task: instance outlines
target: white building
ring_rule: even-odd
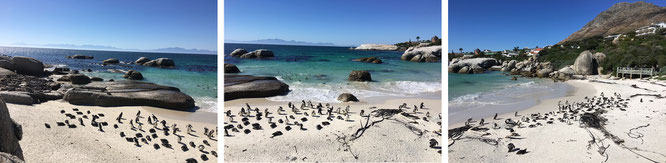
[[[655,24],[653,23],[652,25],[646,26],[639,28],[634,32],[636,32],[636,36],[640,36],[645,35],[652,34],[656,33],[657,30],[664,28],[666,28],[666,23],[662,22]]]

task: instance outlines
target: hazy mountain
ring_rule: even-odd
[[[50,48],[69,49],[92,50],[100,50],[123,51],[146,52],[154,52],[177,53],[181,53],[204,54],[215,54],[218,52],[209,50],[195,49],[188,49],[177,47],[172,47],[156,49],[152,50],[132,49],[124,49],[110,46],[96,45],[84,45],[62,44],[33,44],[19,43],[15,43],[11,45],[27,47],[37,47]]]
[[[560,43],[571,40],[578,40],[599,35],[605,36],[614,34],[627,33],[641,27],[650,25],[653,23],[666,22],[666,8],[664,7],[657,6],[653,4],[645,2],[637,2],[633,3],[621,2],[614,5],[605,11],[603,11],[579,30],[560,42]]]
[[[314,43],[302,41],[297,41],[293,40],[289,41],[275,38],[273,39],[267,39],[248,41],[226,40],[225,41],[225,42],[232,43],[244,43],[263,44],[267,44],[286,45],[300,45],[319,46],[336,46],[332,43]]]

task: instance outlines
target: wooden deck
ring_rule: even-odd
[[[641,78],[645,75],[646,76],[653,76],[657,73],[654,68],[639,68],[621,67],[617,67],[616,76],[619,77],[624,77],[625,75],[629,75],[630,78],[633,78],[634,75],[639,75],[640,79]]]

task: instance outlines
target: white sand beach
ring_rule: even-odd
[[[412,99],[407,98],[386,100],[381,98],[371,99],[361,99],[361,102],[341,103],[332,104],[335,109],[332,114],[334,118],[327,120],[327,115],[321,116],[313,109],[306,107],[304,111],[300,109],[301,101],[293,101],[299,113],[295,114],[286,102],[275,102],[266,100],[262,98],[242,99],[225,102],[225,111],[231,110],[233,116],[233,123],[226,115],[222,115],[225,125],[241,126],[245,127],[237,132],[229,131],[230,136],[224,137],[224,162],[254,162],[273,161],[284,162],[288,161],[309,162],[378,162],[382,161],[395,162],[441,162],[441,124],[441,120],[439,116],[441,112],[441,100],[434,100]],[[365,115],[383,109],[392,109],[397,110],[402,103],[407,103],[408,109],[403,109],[404,112],[417,117],[413,119],[399,113],[394,115],[388,116],[383,121],[381,117],[370,116],[370,124],[374,123],[355,139],[354,136],[362,124],[368,124],[367,118],[359,116],[362,109]],[[259,108],[260,112],[264,113],[266,108],[272,113],[268,117],[276,117],[270,120],[276,124],[276,128],[271,128],[268,119],[264,117],[257,121],[254,110],[249,118],[249,123],[258,123],[263,129],[255,130],[252,125],[243,125],[242,117],[237,114],[242,107],[246,107],[246,102],[253,108]],[[337,110],[338,106],[344,111],[348,104],[350,108],[350,117],[347,121],[343,114],[338,114]],[[414,105],[420,105],[421,101],[426,106],[414,113],[413,109]],[[430,148],[431,138],[439,143]],[[280,113],[277,111],[279,106],[283,107],[285,111]],[[272,137],[276,131],[280,131],[282,135]],[[423,120],[428,112],[430,116],[427,121]],[[244,129],[249,129],[250,133],[244,134]],[[300,123],[305,130],[293,123]],[[289,119],[289,122],[279,123],[285,119]],[[220,137],[225,133],[221,129]],[[292,127],[288,132],[286,126]],[[314,110],[317,116],[311,115]],[[288,118],[293,115],[295,119]],[[344,119],[340,120],[337,116]]]
[[[60,100],[31,105],[7,104],[11,117],[23,127],[23,137],[20,143],[26,162],[185,162],[190,157],[202,163],[202,155],[205,154],[209,162],[217,162],[217,149],[218,139],[217,135],[211,139],[204,134],[204,128],[215,130],[217,125],[216,113],[198,112],[188,112],[174,111],[151,107],[130,106],[126,107],[113,107],[83,106],[73,105]],[[154,127],[147,122],[147,118],[154,114],[160,121],[165,120],[169,126],[175,123],[180,130],[177,134],[183,136],[181,142],[187,144],[187,151],[183,151],[182,144],[178,144],[178,138],[173,133],[166,137],[163,130],[156,130],[157,138],[153,138],[150,131]],[[138,110],[143,118],[138,121],[143,124],[142,131],[132,131],[130,122],[136,119]],[[109,126],[103,126],[104,133],[96,127],[92,127],[92,115],[99,115],[97,122],[107,122]],[[126,138],[137,137],[136,133],[141,133],[140,138],[152,137],[151,141],[146,140],[146,142],[138,141],[139,147],[133,142],[128,142]],[[56,122],[64,122],[66,119],[71,124],[77,125],[75,129],[66,126],[58,126]],[[187,124],[192,124],[195,136],[187,134]],[[121,125],[115,120],[122,112],[125,119]],[[160,139],[166,139],[171,146],[170,150]],[[82,118],[84,126],[80,125],[79,119],[85,115],[88,119]],[[66,114],[73,114],[77,119],[69,119]],[[77,114],[72,108],[77,108],[82,114]],[[195,147],[190,146],[190,142],[194,143]],[[121,132],[126,136],[121,138]],[[155,149],[156,144],[161,148]],[[49,129],[45,124],[51,125]],[[117,129],[112,126],[118,125]],[[64,115],[61,110],[65,111]]]
[[[666,90],[666,83],[661,81],[592,79],[590,80],[571,80],[566,82],[575,87],[575,91],[565,97],[543,101],[536,106],[518,112],[518,117],[513,113],[499,114],[497,120],[493,120],[493,116],[484,118],[485,125],[479,125],[479,119],[473,119],[470,124],[473,129],[463,132],[449,133],[448,146],[448,162],[666,162],[666,142],[660,140],[666,135],[662,130],[666,128],[666,101],[661,94]],[[622,99],[627,100],[627,107],[619,106],[611,106],[597,110],[604,110],[599,116],[607,120],[598,128],[586,126],[590,123],[583,123],[580,118],[583,113],[593,113],[594,109],[586,112],[585,107],[573,107],[582,109],[577,114],[573,114],[569,111],[558,111],[558,103],[572,103],[587,102],[586,98],[600,98],[602,92],[606,98],[613,97],[614,101],[618,100],[614,93],[618,93]],[[511,127],[505,121],[510,118],[515,122],[526,116],[539,113],[542,118],[535,122],[530,120],[512,128],[513,132],[504,128]],[[465,125],[463,123],[449,124],[449,131]],[[574,117],[578,119],[566,119],[562,122],[557,119],[563,117],[566,112],[568,117]],[[509,152],[509,143],[520,149]],[[553,113],[549,118],[543,119],[549,111]],[[526,149],[524,154],[518,154],[522,149]],[[498,124],[498,128],[494,129],[494,123]]]

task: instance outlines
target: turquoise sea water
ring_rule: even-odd
[[[142,73],[144,77],[144,81],[164,85],[176,87],[185,93],[191,96],[195,99],[195,105],[198,106],[200,111],[217,112],[217,55],[161,53],[133,52],[103,51],[36,48],[8,47],[0,47],[0,54],[12,56],[24,56],[36,58],[48,66],[67,67],[74,70],[84,70],[91,69],[93,72],[81,71],[80,72],[92,77],[100,77],[106,80],[113,79],[117,81],[126,79],[122,78],[123,73],[116,73],[109,71],[114,69],[121,70],[136,70]],[[130,64],[126,64],[134,61],[140,57],[146,57],[153,59],[164,57],[173,59],[175,63],[175,68],[158,68],[141,66]],[[100,62],[109,58],[116,58],[120,60],[122,64],[102,66]],[[67,59],[66,56],[80,54],[94,57],[94,59]]]
[[[275,101],[299,101],[305,99],[326,102],[335,102],[338,95],[344,92],[349,92],[360,98],[379,96],[424,97],[441,98],[441,63],[418,63],[399,60],[402,52],[392,51],[363,51],[351,50],[347,47],[303,46],[244,44],[225,43],[224,51],[225,57],[225,63],[235,64],[241,71],[242,75],[275,76],[289,85],[291,91],[285,96],[278,96],[267,99]],[[274,52],[276,57],[272,59],[241,59],[228,56],[235,48],[242,48],[248,51],[259,49],[268,49]],[[371,74],[373,82],[348,82],[347,77],[352,70],[368,70]],[[384,62],[381,64],[364,63],[351,61],[354,59],[374,56],[379,58]]]
[[[510,80],[512,76],[508,76],[496,71],[480,74],[460,74],[452,73],[448,74],[449,83],[448,88],[449,95],[448,102],[449,123],[454,123],[463,121],[470,117],[477,118],[481,118],[491,116],[497,113],[506,113],[526,109],[537,104],[542,100],[556,98],[565,96],[574,88],[564,83],[556,83],[549,79],[527,78],[518,77],[517,81]]]

